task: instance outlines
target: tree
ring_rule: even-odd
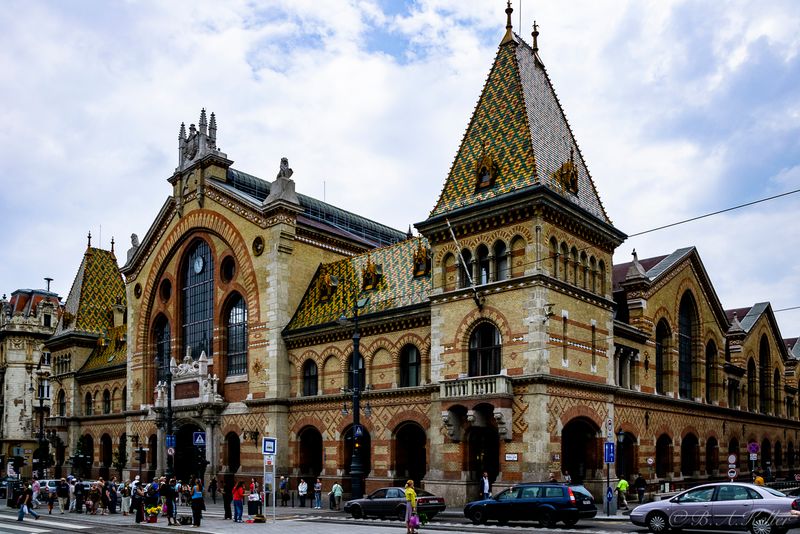
[[[121,442],[118,448],[114,453],[112,460],[112,466],[118,470],[120,479],[121,481],[123,477],[123,470],[126,466],[128,462],[127,450]]]

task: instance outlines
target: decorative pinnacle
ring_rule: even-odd
[[[511,15],[513,11],[510,0],[507,0],[507,7],[505,10],[507,17],[506,32],[500,44],[502,45],[510,42],[514,42],[513,33],[512,28]]]
[[[89,231],[87,237],[88,241],[87,246],[87,248],[91,247],[91,231]]]
[[[114,238],[112,235],[111,242],[111,253],[114,254],[114,247],[115,243]]]
[[[532,49],[534,53],[538,53],[539,48],[538,47],[538,35],[539,37],[538,25],[536,21],[534,21],[533,28],[532,36],[533,38],[533,44]]]
[[[186,131],[185,124],[182,122],[180,126],[179,135],[179,140],[185,140],[186,138]]]
[[[207,132],[207,119],[206,112],[205,108],[202,108],[198,125],[200,133],[202,134],[206,134]]]

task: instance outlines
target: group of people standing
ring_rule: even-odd
[[[39,516],[34,510],[45,504],[48,509],[48,514],[52,514],[57,502],[61,514],[68,512],[106,515],[115,514],[122,498],[121,487],[115,476],[108,481],[101,478],[97,481],[85,483],[78,478],[70,476],[56,481],[53,488],[35,478],[32,482],[24,483],[22,492],[17,503],[19,507],[18,521],[22,521],[26,515],[31,515],[37,520]]]
[[[343,493],[343,487],[335,481],[328,493],[330,509],[340,510],[341,506],[341,501]],[[287,506],[290,498],[289,479],[281,475],[278,487],[282,506]],[[306,479],[301,478],[297,486],[297,493],[300,507],[305,507],[307,498],[312,497],[309,494],[309,485]],[[323,485],[321,479],[317,478],[313,486],[313,509],[322,509],[322,501]]]

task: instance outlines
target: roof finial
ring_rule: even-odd
[[[111,253],[114,254],[114,245],[115,243],[114,238],[112,235],[111,242]]]
[[[532,35],[533,39],[532,43],[533,41],[532,49],[534,54],[538,53],[538,35],[539,37],[538,25],[536,21],[534,21]]]
[[[89,231],[87,237],[88,239],[87,248],[90,248],[91,246],[91,231]]]
[[[512,28],[511,16],[513,12],[513,8],[511,6],[511,1],[507,0],[507,7],[505,10],[507,17],[506,32],[503,39],[500,44],[502,45],[511,42],[515,42],[514,40]]]

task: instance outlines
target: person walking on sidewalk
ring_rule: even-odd
[[[637,473],[633,486],[637,494],[638,501],[639,505],[643,503],[647,485],[647,483],[640,473]]]
[[[626,498],[626,492],[628,491],[629,485],[628,481],[626,480],[624,476],[621,476],[616,487],[618,495],[618,508],[623,508],[627,510],[628,506]]]
[[[407,534],[415,534],[416,530],[415,525],[412,521],[412,517],[416,516],[416,507],[417,495],[414,488],[414,484],[413,480],[408,480],[405,487],[406,510],[405,517],[407,528]]]
[[[332,489],[333,496],[335,500],[336,510],[340,510],[341,506],[341,498],[342,500],[343,489],[339,482],[335,482]]]
[[[213,505],[214,504],[216,504],[217,491],[218,489],[217,481],[216,477],[213,477],[209,485],[209,487],[208,491],[212,498]]]
[[[58,499],[60,513],[63,514],[69,509],[69,498],[70,488],[65,478],[61,478],[61,480],[57,483],[56,488],[56,496]]]
[[[33,495],[33,488],[29,483],[25,488],[25,489],[18,502],[19,506],[18,521],[23,521],[25,515],[29,513],[31,515],[37,520],[39,519],[39,515],[32,509]]]
[[[233,514],[233,521],[236,523],[242,523],[243,508],[244,494],[244,486],[242,481],[238,481],[232,492],[232,499],[234,511]]]
[[[222,518],[225,520],[232,519],[232,512],[231,508],[232,500],[232,480],[228,481],[224,480],[221,483],[221,490],[223,502],[224,517]]]
[[[322,483],[320,478],[317,479],[314,485],[314,496],[315,502],[314,509],[322,509]]]

